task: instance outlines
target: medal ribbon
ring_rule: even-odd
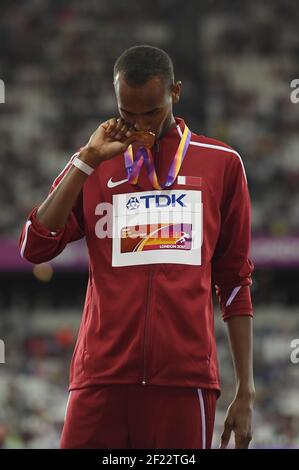
[[[144,147],[137,149],[134,161],[133,145],[130,145],[124,154],[125,162],[129,183],[135,185],[137,184],[142,165],[145,162],[149,179],[154,189],[160,190],[172,185],[178,174],[186,154],[191,138],[191,133],[186,124],[185,128],[175,155],[173,160],[164,185],[160,185],[155,169],[151,150]]]

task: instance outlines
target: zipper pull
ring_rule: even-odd
[[[157,140],[154,145],[152,149],[153,159],[154,157],[154,162],[155,166],[158,166],[158,154],[159,152],[160,144],[159,140]]]

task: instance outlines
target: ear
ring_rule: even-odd
[[[182,83],[181,81],[177,81],[176,83],[172,85],[171,93],[172,97],[172,101],[174,105],[175,104],[179,102],[180,96],[181,91]]]

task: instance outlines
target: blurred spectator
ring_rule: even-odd
[[[2,366],[0,380],[0,448],[58,448],[67,399],[68,373],[69,364],[74,344],[74,339],[81,316],[81,310],[52,310],[48,307],[48,312],[36,310],[30,311],[13,308],[0,318],[0,329],[5,340],[7,353],[6,364]],[[290,359],[292,340],[299,336],[299,320],[298,309],[272,305],[272,307],[261,306],[256,309],[254,357],[257,395],[256,400],[254,422],[254,439],[251,445],[256,448],[282,447],[299,448],[299,422],[298,393],[299,381],[298,364],[293,364]],[[216,448],[219,444],[226,409],[233,397],[234,387],[232,382],[233,374],[225,327],[216,308],[216,328],[219,356],[221,367],[222,394],[218,402],[215,429],[214,444]],[[20,319],[26,317],[30,327],[25,330]],[[32,347],[32,339],[43,338],[43,341]],[[283,329],[280,323],[283,316]]]

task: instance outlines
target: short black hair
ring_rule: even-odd
[[[147,45],[138,45],[125,50],[116,61],[114,65],[114,80],[119,73],[121,73],[128,84],[132,86],[139,86],[144,85],[147,81],[156,76],[160,76],[166,86],[171,86],[174,82],[174,75],[173,62],[167,53],[163,50],[159,48]]]

